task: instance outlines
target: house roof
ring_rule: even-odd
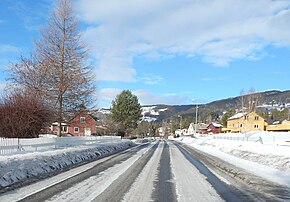
[[[268,121],[268,120],[258,113],[254,112],[247,112],[243,113],[238,113],[233,116],[227,119],[230,120],[237,119],[241,118],[246,115],[253,113],[257,115],[258,116],[259,116],[265,120],[267,123]]]
[[[248,113],[238,113],[233,116],[229,118],[228,119],[228,120],[237,119],[242,117],[246,115]]]
[[[83,114],[83,116],[87,115],[94,119],[97,123],[98,120],[99,119],[90,113],[83,111],[79,111],[81,112],[77,112],[69,121],[70,122],[78,116],[82,116]]]
[[[208,125],[209,124],[199,123],[197,124],[192,124],[191,124],[194,129],[195,127],[195,125],[196,125],[196,129],[199,130],[206,130]]]
[[[224,127],[220,124],[216,123],[213,122],[211,123],[214,127],[219,128]]]

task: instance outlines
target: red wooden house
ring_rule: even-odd
[[[94,133],[96,133],[97,118],[85,112],[82,112],[74,116],[68,123],[68,133],[74,136],[89,136]]]
[[[217,134],[221,133],[222,125],[220,124],[214,123],[210,123],[207,127],[207,133],[210,134]]]

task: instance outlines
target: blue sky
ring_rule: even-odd
[[[138,0],[134,1],[128,0],[75,0],[76,10],[80,20],[80,26],[83,37],[90,49],[90,56],[89,60],[93,65],[96,76],[97,86],[96,95],[99,107],[108,107],[117,94],[126,89],[130,89],[138,97],[141,104],[192,104],[192,99],[199,103],[203,103],[239,95],[241,90],[253,88],[259,91],[274,89],[285,90],[290,90],[290,25],[290,0],[254,0],[202,0],[198,1],[188,0]],[[4,88],[7,76],[5,69],[9,64],[17,62],[20,55],[28,56],[33,49],[33,41],[39,39],[39,29],[44,26],[55,3],[51,0],[0,0],[0,25],[0,90]]]

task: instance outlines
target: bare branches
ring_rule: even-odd
[[[20,63],[11,67],[12,77],[13,82],[20,86],[33,92],[33,94],[46,98],[50,104],[54,107],[58,115],[58,121],[62,122],[64,116],[73,111],[81,105],[87,106],[93,101],[91,96],[95,88],[94,81],[94,75],[91,68],[86,64],[87,50],[83,44],[81,38],[78,28],[78,21],[73,11],[73,6],[69,0],[58,0],[57,6],[53,12],[47,26],[41,30],[41,39],[35,42],[35,52],[30,59],[21,59]]]
[[[0,102],[0,117],[1,115],[0,124],[0,134],[2,137],[17,138],[23,138],[38,137],[40,130],[48,124],[52,119],[52,113],[50,109],[46,106],[44,102],[40,99],[28,93],[14,93],[3,98]]]
[[[257,92],[256,92],[254,88],[252,88],[248,90],[241,90],[240,95],[240,100],[241,110],[244,112],[251,112],[256,111],[257,106],[259,105],[262,99],[261,94]]]

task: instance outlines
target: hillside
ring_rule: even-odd
[[[191,117],[195,116],[195,109],[196,111],[195,105],[151,105],[149,106],[142,106],[142,110],[143,120],[151,122],[157,122],[159,123],[163,121],[167,121],[171,119],[178,119],[178,115],[181,115],[183,117]],[[255,95],[259,96],[259,103],[258,107],[265,110],[282,109],[286,107],[290,107],[290,90],[286,91],[271,90],[271,91],[260,92],[255,94]],[[226,111],[231,108],[236,109],[240,102],[241,96],[219,100],[204,104],[198,106],[198,116],[202,117],[212,112],[220,116]],[[108,110],[102,109],[99,113],[103,115],[108,113]]]

